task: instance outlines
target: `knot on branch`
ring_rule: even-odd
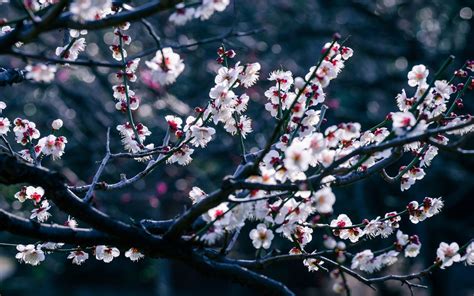
[[[11,85],[15,83],[20,83],[26,80],[26,71],[17,69],[10,69],[0,68],[0,86],[4,86]]]

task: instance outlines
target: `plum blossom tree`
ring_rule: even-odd
[[[57,69],[66,65],[107,67],[116,73],[116,83],[109,92],[117,111],[123,115],[123,120],[107,131],[105,154],[89,184],[78,186],[63,176],[41,165],[45,158],[58,159],[67,157],[68,139],[61,134],[62,119],[53,120],[49,134],[39,130],[34,122],[9,114],[8,102],[0,102],[0,134],[2,141],[0,157],[0,184],[17,187],[16,200],[32,208],[29,220],[0,208],[0,230],[41,241],[35,244],[15,244],[19,262],[37,266],[54,253],[67,252],[72,264],[81,265],[93,258],[108,264],[123,254],[133,262],[145,257],[177,259],[203,272],[215,274],[271,294],[294,295],[284,284],[260,272],[276,262],[300,261],[311,272],[328,271],[334,280],[334,291],[350,294],[349,276],[374,289],[379,282],[399,281],[410,289],[425,287],[414,282],[437,268],[444,269],[458,262],[473,265],[474,242],[450,243],[441,242],[430,266],[414,274],[371,276],[405,257],[416,257],[422,250],[422,243],[416,234],[405,234],[398,223],[405,218],[415,224],[439,214],[444,204],[442,197],[422,197],[407,204],[404,208],[353,222],[350,211],[338,214],[333,207],[337,201],[333,188],[359,182],[374,174],[380,174],[385,181],[400,184],[400,190],[407,190],[425,176],[431,163],[440,150],[471,156],[474,151],[461,148],[463,138],[472,133],[474,125],[471,115],[458,112],[461,100],[473,86],[474,61],[468,61],[443,80],[455,57],[449,56],[433,76],[425,65],[415,65],[407,75],[409,89],[400,91],[395,100],[399,109],[387,115],[385,120],[373,127],[365,127],[354,121],[325,127],[325,90],[341,73],[354,52],[338,34],[322,47],[321,55],[308,72],[295,77],[292,72],[280,69],[270,72],[265,108],[274,119],[272,132],[264,146],[249,150],[247,141],[253,131],[252,119],[246,112],[252,105],[251,89],[260,78],[261,64],[236,61],[237,52],[223,45],[218,48],[216,61],[219,65],[207,102],[185,118],[170,114],[163,118],[168,128],[161,142],[154,142],[150,136],[154,131],[135,119],[142,100],[133,87],[141,82],[139,68],[146,65],[152,82],[163,85],[176,83],[187,64],[173,47],[163,47],[154,27],[143,18],[165,10],[173,10],[168,20],[178,26],[194,18],[205,20],[226,9],[230,1],[151,1],[135,8],[123,1],[24,1],[24,8],[28,16],[1,29],[0,53],[34,58],[44,63],[29,64],[23,69],[3,69],[0,75],[2,85],[31,81],[54,84]],[[240,146],[241,163],[232,174],[218,182],[218,190],[207,193],[197,185],[188,193],[192,206],[171,220],[142,219],[131,223],[119,220],[94,207],[94,191],[109,192],[132,185],[163,166],[184,166],[192,162],[195,150],[206,148],[222,129],[238,139]],[[114,38],[110,50],[111,62],[80,59],[87,45],[87,31],[105,28],[113,32]],[[21,51],[21,47],[36,40],[39,35],[65,28],[67,43],[54,49],[55,57],[34,55]],[[134,43],[128,31],[139,22],[146,26],[157,44],[151,51],[131,57],[126,50]],[[115,183],[106,183],[100,178],[108,164],[117,159],[142,162],[142,170],[131,177],[122,174]],[[246,235],[257,252],[252,259],[229,257],[247,224],[251,229]],[[377,250],[367,249],[354,253],[353,248],[375,238],[387,240],[387,248]],[[292,246],[280,254],[272,245],[277,236],[287,240]],[[125,151],[112,153],[109,143],[119,138]],[[210,41],[246,35],[255,32],[231,32]],[[70,216],[61,223],[52,213],[54,207]],[[323,249],[315,249],[313,237],[322,237]],[[391,177],[385,170],[391,166],[399,167],[399,173]],[[409,164],[400,163],[403,154],[415,155]],[[155,54],[150,60],[141,61],[149,54]]]

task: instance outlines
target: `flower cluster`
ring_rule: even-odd
[[[239,62],[233,67],[224,66],[219,69],[215,81],[216,85],[209,92],[210,100],[206,108],[197,107],[195,110],[198,116],[189,116],[184,120],[178,116],[170,115],[165,116],[169,132],[173,135],[176,140],[173,148],[168,147],[166,159],[167,163],[177,163],[180,165],[188,165],[192,160],[191,156],[194,151],[193,147],[206,147],[211,140],[216,131],[213,127],[205,126],[212,120],[214,124],[223,123],[225,130],[233,135],[237,134],[243,139],[252,131],[250,118],[242,113],[247,109],[247,105],[249,101],[249,96],[244,93],[240,95],[235,94],[234,90],[240,86],[247,88],[252,86],[258,78],[258,74],[260,67],[259,63],[248,64],[242,67]],[[221,64],[225,61],[228,66],[231,58],[235,57],[235,53],[231,50],[225,51],[222,46],[217,52],[222,58]],[[160,64],[162,55],[158,52],[159,59],[154,61],[155,64]],[[175,62],[180,57],[176,55]],[[169,60],[173,66],[172,59]],[[152,63],[147,61],[147,65]]]
[[[194,18],[198,18],[202,20],[207,20],[216,12],[223,12],[230,3],[230,0],[204,0],[195,8],[187,5],[183,2],[176,5],[175,10],[169,17],[169,21],[179,26],[183,25]]]
[[[40,131],[36,128],[36,124],[26,119],[17,118],[13,120],[13,132],[17,143],[23,146],[28,146],[28,148],[18,152],[26,161],[38,163],[44,156],[51,156],[53,160],[59,159],[64,154],[65,146],[67,142],[67,138],[63,136],[58,136],[54,135],[63,125],[62,120],[58,119],[52,122],[52,134],[42,138],[40,138]],[[0,117],[0,136],[5,136],[10,130],[12,124],[8,118],[4,117]],[[6,104],[0,101],[0,111],[6,108]]]
[[[110,47],[114,59],[121,61],[124,65],[122,69],[115,75],[120,82],[112,87],[113,91],[113,96],[116,101],[115,106],[117,110],[127,114],[128,120],[125,124],[117,125],[116,129],[120,134],[122,139],[122,143],[125,149],[133,153],[137,153],[145,149],[150,149],[155,146],[152,144],[144,145],[147,136],[151,135],[151,131],[141,123],[134,123],[132,111],[137,110],[140,103],[140,99],[130,87],[130,83],[138,81],[136,73],[141,59],[137,58],[126,62],[127,52],[124,46],[131,43],[131,37],[125,33],[130,27],[130,23],[125,23],[114,29],[114,43]]]
[[[388,114],[383,122],[364,132],[360,123],[348,122],[322,127],[325,111],[326,89],[332,80],[336,79],[353,53],[352,49],[338,42],[339,36],[323,46],[321,59],[302,77],[294,77],[293,73],[280,69],[270,73],[268,79],[273,85],[265,91],[266,102],[265,109],[278,121],[273,134],[265,149],[247,155],[244,141],[252,131],[252,120],[245,114],[251,97],[246,93],[259,79],[261,68],[259,63],[234,62],[236,52],[221,46],[217,51],[218,68],[206,107],[195,107],[195,114],[183,118],[173,115],[165,116],[167,131],[159,151],[153,144],[144,144],[151,132],[145,125],[134,121],[133,114],[140,106],[140,99],[130,85],[138,80],[139,58],[127,60],[126,46],[131,45],[132,38],[125,33],[131,25],[127,22],[114,28],[115,39],[110,47],[113,58],[123,63],[121,69],[116,73],[117,83],[112,86],[116,109],[127,116],[128,122],[117,125],[124,148],[139,160],[150,160],[143,174],[162,161],[171,164],[188,165],[192,160],[192,155],[197,148],[205,148],[216,135],[216,129],[210,126],[221,124],[226,132],[239,137],[243,156],[243,168],[230,181],[233,191],[211,209],[207,208],[199,213],[202,220],[187,229],[193,229],[189,242],[197,242],[213,246],[229,238],[231,233],[239,234],[248,221],[254,225],[248,234],[259,260],[262,254],[271,255],[273,240],[279,235],[291,243],[290,255],[299,255],[308,271],[326,270],[327,262],[337,266],[330,274],[336,281],[333,288],[337,292],[346,289],[341,266],[319,256],[324,253],[334,255],[338,263],[343,264],[350,258],[351,269],[372,273],[396,263],[401,253],[407,258],[417,257],[422,247],[419,236],[404,234],[400,228],[401,217],[406,214],[410,221],[416,224],[439,213],[445,204],[441,198],[425,197],[422,202],[412,201],[400,212],[389,212],[374,219],[354,223],[348,215],[335,209],[336,195],[332,185],[377,171],[376,165],[398,153],[411,152],[415,158],[407,165],[401,166],[397,175],[392,178],[384,171],[386,178],[400,182],[401,191],[407,190],[418,180],[424,179],[425,171],[439,151],[436,144],[445,145],[450,141],[446,135],[434,134],[414,143],[406,141],[387,149],[383,144],[392,139],[403,140],[407,137],[420,134],[432,127],[451,126],[466,122],[469,117],[457,116],[453,109],[460,106],[459,98],[468,86],[454,86],[451,80],[434,80],[428,84],[429,70],[423,65],[414,66],[407,76],[409,86],[416,88],[412,96],[404,90],[395,98],[400,111]],[[36,124],[25,119],[17,118],[11,122],[7,117],[0,117],[0,136],[6,136],[12,128],[16,142],[26,148],[17,154],[38,166],[46,155],[58,160],[63,155],[67,139],[56,134],[64,124],[59,118],[51,124],[52,134],[42,138]],[[145,62],[150,71],[152,81],[162,86],[174,83],[184,70],[185,66],[179,54],[168,47],[158,49],[153,59]],[[204,0],[195,8],[179,4],[169,19],[177,24],[182,24],[194,17],[206,19],[216,11],[222,11],[230,4],[228,0]],[[14,196],[21,203],[31,199],[34,204],[30,218],[42,223],[49,220],[51,207],[42,187],[24,186]],[[474,243],[460,248],[457,243],[443,243],[439,246],[435,263],[442,269],[462,260],[471,266],[474,262]],[[81,265],[89,258],[88,249],[96,259],[108,263],[120,256],[121,251],[114,246],[98,245],[93,247],[71,249],[67,258],[74,264]],[[99,18],[108,13],[111,3],[107,1],[92,2],[76,0],[70,6],[75,19],[82,21]],[[36,266],[45,259],[45,253],[60,249],[63,244],[45,243],[37,245],[18,245],[16,259]],[[87,32],[71,31],[72,41],[56,50],[57,55],[72,62],[85,47],[85,39],[79,37]],[[346,250],[362,240],[391,237],[395,237],[391,246],[381,250],[364,249],[354,255]],[[39,81],[51,81],[54,77],[48,65],[35,65],[28,69],[29,78]],[[198,187],[193,187],[189,194],[192,204],[206,204],[207,193]],[[131,248],[123,253],[133,262],[145,257],[138,248]],[[325,249],[319,253],[310,243],[319,235],[318,230],[326,230],[321,243]],[[467,63],[466,70],[458,69],[455,75],[463,75],[474,68],[474,63]],[[65,224],[71,228],[77,228],[77,222],[69,217]],[[473,129],[471,125],[452,133],[467,133]],[[7,105],[0,101],[0,114]],[[448,106],[454,93],[457,98]],[[154,160],[151,155],[155,152],[159,155]]]
[[[401,112],[395,112],[388,115],[387,119],[392,121],[392,131],[397,135],[415,135],[421,133],[431,126],[439,125],[451,126],[460,124],[468,120],[458,116],[453,112],[455,107],[462,108],[462,102],[460,97],[464,88],[464,84],[457,85],[451,84],[452,79],[448,81],[444,80],[435,80],[430,84],[427,82],[429,71],[424,65],[415,65],[408,74],[408,86],[417,88],[410,97],[404,89],[396,97],[397,105]],[[401,167],[399,175],[397,176],[400,181],[402,191],[410,188],[417,180],[421,180],[425,175],[424,169],[430,166],[431,162],[438,153],[438,148],[430,144],[419,142],[416,142],[404,145],[404,150],[411,152],[417,156],[410,165]],[[431,140],[445,146],[450,139],[442,135],[437,135]],[[463,134],[472,130],[474,126],[470,125],[453,132],[448,132],[448,134]],[[462,69],[456,70],[453,77],[463,77],[467,76],[467,71],[473,71],[466,67],[466,70]],[[453,93],[457,96],[452,102],[450,107],[447,106]],[[441,122],[438,118],[442,118]]]
[[[83,21],[87,21],[100,19],[106,16],[112,12],[112,0],[93,0],[95,1],[87,0],[74,0],[71,4],[69,9],[71,13],[76,20]],[[35,0],[31,2],[36,2]]]
[[[398,259],[400,252],[404,251],[405,257],[416,257],[419,253],[421,245],[417,235],[409,236],[398,230],[396,236],[397,239],[393,247],[395,250],[391,249],[387,251],[378,252],[374,252],[368,249],[360,252],[355,255],[352,260],[351,268],[371,273],[378,271],[387,266],[394,264]]]
[[[38,222],[44,222],[49,219],[51,215],[48,211],[51,207],[48,201],[44,196],[45,192],[42,187],[23,186],[19,192],[18,192],[13,196],[22,203],[28,200],[33,200],[35,207],[31,212],[30,220],[36,218]]]
[[[235,53],[231,50],[226,51],[222,46],[218,50],[219,57],[218,62],[226,64],[220,67],[214,81],[216,85],[210,90],[209,95],[210,99],[209,108],[207,108],[205,117],[210,116],[215,124],[222,123],[226,131],[233,135],[237,134],[244,139],[248,133],[252,132],[251,119],[242,113],[248,108],[249,97],[245,92],[239,95],[235,93],[236,89],[240,86],[246,89],[255,84],[259,77],[259,72],[261,67],[259,63],[253,63],[242,65],[238,61],[232,68],[229,64],[231,59],[235,57]]]
[[[55,74],[57,70],[56,66],[52,65],[41,64],[37,64],[35,65],[27,65],[25,69],[27,72],[25,76],[26,76],[27,79],[35,80],[33,81],[40,82],[49,83],[54,80]]]
[[[45,156],[51,156],[53,160],[61,158],[64,153],[65,147],[67,143],[67,138],[63,136],[56,136],[55,134],[59,128],[58,121],[53,122],[52,129],[53,127],[53,133],[45,137],[40,138],[40,131],[36,128],[36,124],[25,119],[17,118],[13,122],[14,126],[13,131],[15,135],[16,142],[24,146],[29,145],[30,148],[19,151],[20,155],[22,155],[25,160],[32,162],[36,162]],[[33,140],[36,140],[39,139],[35,145]]]
[[[410,217],[410,221],[415,224],[426,219],[431,217],[439,213],[444,205],[444,203],[441,198],[435,198],[425,197],[421,206],[417,201],[413,201],[409,203],[407,207]]]
[[[88,31],[84,30],[79,31],[75,30],[70,30],[69,33],[72,38],[69,43],[62,47],[57,47],[55,53],[57,56],[69,61],[75,61],[78,57],[79,53],[84,51],[86,47],[86,43],[85,38],[79,38],[80,35],[86,35]]]
[[[35,266],[38,265],[45,260],[45,253],[57,251],[61,251],[61,247],[65,244],[59,243],[53,243],[49,242],[44,244],[32,245],[34,244],[24,245],[20,244],[16,246],[18,252],[15,257],[21,262]],[[98,245],[93,248],[94,254],[97,260],[102,261],[105,263],[109,263],[113,261],[113,259],[120,256],[120,250],[114,247],[103,245]],[[73,264],[77,265],[81,265],[89,258],[89,254],[84,249],[78,248],[71,251],[67,257],[67,259],[71,259]],[[135,262],[145,257],[138,248],[130,248],[125,253],[125,257],[126,257]]]
[[[24,246],[26,245],[19,244],[16,248],[18,252],[15,257],[17,259],[21,262],[35,266],[40,264],[41,262],[45,260],[45,256],[43,251],[38,246],[38,248],[31,244]]]

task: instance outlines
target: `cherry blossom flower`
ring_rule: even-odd
[[[414,257],[418,256],[419,253],[421,248],[421,244],[411,243],[405,247],[404,253],[405,257]]]
[[[245,88],[248,88],[255,84],[259,77],[259,72],[262,66],[258,63],[251,63],[253,64],[248,64],[244,67],[244,71],[240,73],[239,78],[242,84]]]
[[[0,117],[0,136],[6,135],[9,130],[10,130],[10,126],[11,124],[8,118]]]
[[[401,176],[401,191],[407,190],[414,184],[416,180],[420,180],[423,179],[426,174],[422,168],[416,167],[414,166]],[[405,167],[402,167],[401,170],[405,169]]]
[[[66,45],[62,47],[57,47],[55,53],[56,55],[61,57],[66,60],[70,61],[74,61],[77,60],[79,54],[84,51],[86,47],[86,43],[85,38],[80,38],[72,41],[72,45]]]
[[[195,13],[195,9],[191,7],[185,7],[185,3],[180,3],[175,6],[175,11],[170,16],[168,20],[178,26],[182,26],[183,25],[193,18]]]
[[[418,85],[426,83],[426,80],[429,74],[429,70],[423,65],[420,64],[413,67],[411,71],[407,74],[408,80],[408,84],[409,86],[414,87]]]
[[[181,148],[174,152],[170,158],[168,158],[167,163],[173,163],[177,162],[179,165],[183,165],[183,166],[188,164],[192,161],[191,154],[195,151],[187,145],[183,145]]]
[[[228,203],[224,202],[213,208],[207,211],[207,212],[204,216],[203,214],[203,219],[207,222],[214,222],[214,225],[219,226],[228,224],[230,220],[229,210]]]
[[[118,125],[116,128],[119,132],[122,138],[122,143],[125,149],[131,152],[135,153],[141,151],[141,147],[137,141],[134,130],[131,124],[128,122],[122,125]],[[143,143],[147,136],[151,135],[151,133],[147,127],[141,123],[137,123],[135,127],[140,141]]]
[[[444,242],[441,242],[438,248],[436,253],[437,255],[437,259],[442,262],[442,264],[440,268],[443,269],[450,266],[455,262],[457,262],[461,261],[461,255],[457,252],[459,252],[459,245],[455,242],[448,244]]]
[[[461,260],[465,261],[466,264],[471,266],[474,265],[474,242],[472,242],[467,246],[465,255],[461,258]]]
[[[228,88],[237,86],[236,82],[239,78],[239,75],[243,68],[242,66],[236,66],[235,68],[231,68],[223,67],[219,68],[218,72],[215,78],[215,84],[217,85],[221,85]]]
[[[380,269],[381,268],[384,266],[388,266],[392,265],[398,260],[397,256],[399,255],[399,252],[392,250],[389,251],[378,256],[379,259],[381,263]]]
[[[207,195],[203,190],[198,187],[194,186],[190,192],[189,193],[189,197],[192,201],[193,204],[197,203],[206,197]]]
[[[306,143],[296,140],[286,149],[285,153],[284,164],[286,169],[290,171],[298,171],[305,172],[309,167],[311,159],[311,155],[310,151],[306,149]]]
[[[337,218],[338,219],[333,219],[330,224],[331,228],[332,227],[337,229],[333,229],[333,233],[338,236],[342,239],[348,239],[352,242],[354,243],[358,241],[360,237],[364,235],[364,232],[358,227],[349,227],[353,225],[352,224],[352,223],[348,216],[344,214],[340,214]]]
[[[312,198],[316,203],[315,208],[319,213],[324,214],[330,213],[334,210],[333,209],[332,207],[336,200],[335,196],[330,187],[326,187],[316,191],[312,197]]]
[[[208,230],[205,234],[201,236],[200,240],[204,242],[209,245],[213,245],[214,244],[224,235],[224,231],[222,228],[213,226],[208,229]]]
[[[41,147],[41,153],[42,153],[47,156],[52,154],[53,159],[57,159],[61,157],[64,153],[65,145],[67,143],[67,139],[65,137],[61,136],[62,137],[57,137],[53,135],[49,135],[49,136],[42,138],[38,141],[38,145]]]
[[[214,13],[216,11],[220,12],[225,10],[225,8],[229,5],[230,1],[231,0],[203,0],[201,5],[196,8],[195,15],[196,18],[200,18],[202,20],[206,20],[210,18]]]
[[[367,270],[367,264],[368,266],[374,257],[374,255],[372,251],[368,249],[358,253],[354,256],[352,260],[351,269],[354,269]]]
[[[244,115],[241,115],[237,124],[236,125],[236,126],[239,131],[241,136],[245,139],[247,135],[253,131],[252,129],[251,120],[248,116]]]
[[[405,90],[406,89],[402,89],[402,92],[396,96],[397,105],[401,112],[408,112],[409,109],[413,106],[415,102],[414,98],[411,98],[407,97]]]
[[[415,125],[416,121],[416,120],[413,114],[409,112],[393,112],[395,113],[391,113],[391,118],[393,122],[393,130],[397,133],[395,134],[400,135],[404,133],[404,130]]]
[[[314,258],[308,258],[304,260],[303,259],[303,264],[309,269],[307,270],[311,272],[315,271],[318,271],[321,265],[325,263],[322,260]]]
[[[112,51],[112,56],[115,60],[120,61],[122,61],[122,57],[124,60],[128,55],[126,50],[122,48],[118,45],[112,45],[108,48]]]
[[[43,197],[45,192],[43,188],[39,186],[38,187],[28,186],[27,186],[25,190],[26,198],[28,199],[32,199],[35,203],[39,203]],[[20,197],[19,200],[21,201]]]
[[[31,211],[32,213],[30,217],[30,219],[32,219],[36,218],[38,221],[39,222],[44,222],[52,215],[47,211],[52,207],[48,204],[50,203],[46,200],[43,200],[38,208],[34,209]]]
[[[31,79],[37,82],[41,82],[48,83],[54,80],[55,75],[57,68],[53,65],[38,64],[34,65],[27,65],[25,69],[27,72],[25,77],[28,79]]]
[[[174,83],[179,75],[182,73],[185,67],[183,61],[178,54],[173,52],[173,50],[169,47],[167,47],[157,51],[155,57],[150,61],[146,61],[145,63],[152,71],[152,78],[157,82],[162,85],[166,85]]]
[[[113,247],[109,247],[104,245],[100,245],[95,247],[95,255],[97,260],[100,260],[105,262],[106,263],[110,263],[114,258],[119,256],[120,252],[117,248]]]
[[[229,106],[232,101],[235,97],[235,93],[233,91],[229,90],[227,85],[223,84],[219,84],[217,85],[211,89],[209,95],[211,99],[215,99],[216,101],[216,105],[219,106]]]
[[[23,186],[19,192],[15,193],[14,197],[19,200],[19,201],[23,203],[28,197],[28,196],[26,192],[27,187],[25,186]]]
[[[270,81],[276,81],[279,89],[283,91],[288,91],[293,83],[293,79],[292,72],[290,71],[277,70],[270,73],[270,77],[267,79]],[[299,88],[302,88],[303,84],[302,86],[300,82]],[[303,83],[304,85],[304,80]]]
[[[25,145],[31,141],[33,139],[37,139],[40,137],[40,133],[38,129],[36,129],[36,124],[25,119],[17,118],[14,121],[14,126],[13,131],[15,134],[16,141],[20,144]]]
[[[448,131],[447,134],[460,135],[462,135],[461,136],[471,132],[473,129],[474,131],[474,124],[471,124],[456,130]],[[458,117],[456,117],[456,118],[450,121],[449,122],[446,126],[447,127],[457,126],[465,123],[471,119],[462,119]]]
[[[234,100],[235,105],[233,106],[236,112],[240,114],[241,113],[247,110],[247,106],[249,101],[249,96],[245,93],[241,95]]]
[[[211,141],[212,137],[215,133],[215,129],[211,127],[203,127],[193,126],[190,128],[192,137],[191,142],[192,144],[197,147],[206,147],[208,142]]]
[[[271,245],[271,243],[274,237],[273,231],[269,229],[268,230],[266,225],[262,223],[259,223],[256,228],[250,231],[249,235],[253,245],[256,249],[264,248],[265,249],[269,249]]]
[[[89,258],[89,254],[81,250],[74,250],[76,251],[71,251],[67,258],[70,259],[72,259],[72,263],[77,265],[81,265],[83,263]]]
[[[78,224],[78,223],[73,217],[69,216],[68,217],[65,223],[63,224],[73,229],[77,228]]]
[[[130,260],[135,262],[140,260],[140,259],[144,258],[144,255],[136,248],[131,248],[125,252],[125,257],[129,258]]]
[[[181,129],[181,127],[183,122],[181,118],[172,115],[168,115],[164,117],[167,122],[171,131],[175,131]]]
[[[439,198],[434,198],[426,197],[423,201],[423,210],[426,214],[427,217],[431,217],[439,213],[441,213],[440,212],[444,205],[444,203],[441,197]]]
[[[453,87],[445,80],[436,80],[434,84],[434,88],[436,92],[441,98],[445,99],[449,99],[449,98],[453,92]]]
[[[7,106],[5,102],[1,101],[0,102],[0,115],[2,113],[4,109],[6,109]]]
[[[398,230],[396,234],[396,243],[401,247],[402,247],[406,246],[409,242],[409,237],[406,233],[405,235],[401,230]]]
[[[19,244],[16,248],[18,252],[15,257],[17,259],[21,262],[35,266],[40,264],[41,262],[45,260],[45,256],[43,251],[40,249],[31,244],[24,246],[26,245]]]
[[[37,249],[40,249],[48,251],[53,251],[62,248],[64,245],[64,243],[47,242],[45,243],[39,244],[37,245]]]
[[[98,19],[104,16],[104,15],[108,9],[109,11],[112,5],[112,0],[96,0],[92,1],[88,0],[74,0],[71,4],[69,9],[75,19],[81,21],[88,21]]]

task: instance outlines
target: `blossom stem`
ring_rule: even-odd
[[[473,76],[469,76],[465,82],[463,87],[461,91],[458,92],[455,98],[449,108],[445,113],[445,117],[449,115],[453,110],[456,105],[456,103],[460,97],[464,94],[467,89],[469,85],[469,83],[473,78]]]
[[[135,137],[135,139],[141,148],[143,148],[143,145],[139,136],[136,126],[134,122],[132,111],[130,105],[130,98],[128,90],[128,81],[126,73],[127,64],[126,63],[124,54],[123,49],[123,42],[122,35],[120,31],[118,31],[119,41],[119,45],[122,63],[123,63],[122,70],[124,72],[123,77],[123,81],[125,92],[127,107],[127,116],[134,133]]]
[[[316,73],[320,66],[322,62],[326,57],[329,53],[336,42],[336,38],[334,38],[332,42],[328,48],[323,54],[320,58],[315,68],[308,79],[300,90],[290,106],[283,116],[282,120],[278,122],[271,136],[262,152],[257,159],[254,164],[252,171],[256,171],[259,164],[268,152],[275,141],[279,135],[282,126],[286,126],[291,113],[294,106],[298,100],[303,93],[305,88],[310,84],[311,80],[315,77]]]
[[[235,111],[233,115],[236,123],[236,126],[237,132],[239,136],[240,140],[240,144],[242,152],[242,154],[245,164],[247,161],[246,156],[246,152],[245,145],[241,130],[239,126],[239,122],[240,120],[238,115]]]
[[[38,161],[37,156],[36,154],[34,145],[31,139],[29,141],[29,150],[31,157],[33,159],[33,163],[35,164],[36,167],[38,165]]]
[[[367,226],[366,225],[365,223],[358,223],[360,224],[356,224],[349,226],[331,226],[328,224],[316,224],[314,225],[304,224],[304,226],[308,226],[314,229],[315,228],[325,228],[337,230],[348,229]],[[407,209],[401,210],[403,211],[398,212],[394,215],[383,218],[378,220],[379,222],[383,222],[403,215],[409,212],[408,211]]]

